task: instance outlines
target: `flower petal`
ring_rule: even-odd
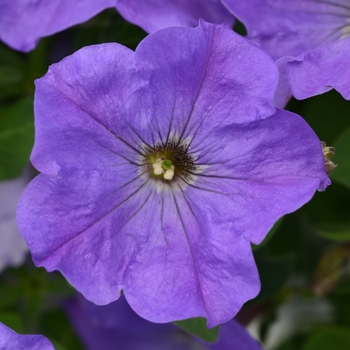
[[[0,323],[0,349],[9,350],[54,350],[54,348],[48,339],[43,336],[39,335],[24,335],[18,334],[6,326],[2,323]]]
[[[347,24],[347,17],[343,15],[348,4],[347,0],[338,0],[334,2],[312,0],[308,1],[300,0],[249,0],[245,1],[225,0],[221,0],[236,17],[242,21],[247,28],[249,38],[265,50],[276,60],[284,56],[297,56],[318,46],[324,45],[337,39],[341,36],[336,29]],[[342,8],[342,2],[345,4]]]
[[[151,143],[153,134],[157,134],[158,141],[165,140],[171,134],[184,139],[195,129],[204,123],[207,129],[235,122],[239,123],[267,117],[274,113],[272,102],[278,79],[278,72],[274,63],[265,53],[235,33],[225,25],[215,26],[201,21],[200,26],[194,29],[181,27],[164,29],[149,36],[138,46],[135,55],[136,66],[140,76],[149,82],[143,89],[139,89],[134,95],[135,103],[139,108],[132,113],[143,127],[140,133],[147,136],[147,141]]]
[[[228,23],[231,27],[234,22],[234,18],[218,0],[174,0],[170,1],[150,0],[140,2],[136,0],[77,0],[73,1],[61,0],[48,1],[44,0],[0,0],[0,39],[14,49],[25,52],[32,50],[37,44],[40,38],[54,34],[69,27],[86,21],[105,9],[114,7],[130,22],[140,26],[148,32],[153,32],[159,29],[176,25],[197,26],[200,17],[212,23]]]
[[[70,301],[66,308],[75,329],[78,335],[87,349],[92,350],[115,350],[117,343],[119,349],[166,350],[184,350],[191,349],[191,343],[195,343],[192,339],[181,334],[173,324],[154,324],[143,319],[136,315],[126,303],[125,298],[119,300],[106,306],[97,306],[91,303],[84,302],[80,299]],[[93,312],[93,317],[90,316]]]
[[[123,17],[132,23],[136,24],[143,28],[146,32],[151,33],[160,29],[177,25],[197,26],[200,18],[212,23],[226,23],[232,26],[234,21],[233,17],[218,0],[174,0],[170,1],[156,0],[141,1],[137,0],[116,0],[116,7]]]
[[[147,235],[147,229],[138,233],[135,227],[130,231],[125,231],[124,227],[129,221],[134,222],[134,216],[144,205],[148,194],[144,195],[143,188],[147,182],[138,175],[124,183],[117,170],[113,171],[83,169],[64,170],[55,176],[40,175],[32,181],[26,189],[19,203],[18,212],[18,224],[31,251],[34,260],[37,265],[44,266],[50,271],[57,269],[61,271],[69,281],[89,299],[98,304],[105,304],[117,299],[123,284],[124,274],[141,241],[138,235]],[[35,204],[31,201],[35,197]]]
[[[61,64],[55,64],[50,67],[48,73],[42,78],[36,81],[35,109],[36,117],[36,131],[35,146],[31,156],[31,160],[34,166],[43,173],[56,174],[61,167],[73,167],[90,166],[98,169],[105,166],[116,165],[115,157],[119,163],[137,162],[139,154],[124,139],[132,140],[136,137],[124,121],[126,117],[126,105],[130,92],[128,87],[132,84],[130,80],[133,52],[118,44],[106,44],[92,47],[87,47],[64,59]],[[119,155],[123,149],[123,156]],[[97,154],[93,158],[90,154]]]
[[[212,231],[221,231],[215,225],[228,227],[233,236],[242,235],[255,244],[259,244],[273,225],[280,217],[297,209],[311,199],[316,190],[329,184],[329,179],[326,173],[322,151],[320,142],[312,130],[301,117],[286,111],[277,110],[276,114],[266,119],[247,124],[226,126],[217,130],[204,139],[198,138],[193,145],[193,151],[199,154],[198,163],[207,165],[201,174],[197,174],[198,178],[194,185],[189,184],[186,194],[197,217],[201,206],[206,207],[207,220],[205,227],[213,226]],[[201,197],[200,206],[195,206],[199,192]]]
[[[350,37],[340,41],[330,44],[323,48],[308,52],[300,56],[296,59],[287,63],[287,68],[289,80],[293,94],[298,99],[303,99],[324,93],[334,88],[346,99],[350,100],[350,66],[349,68]]]
[[[37,133],[32,162],[42,173],[29,184],[20,201],[18,209],[18,223],[36,264],[51,270],[59,269],[70,283],[96,304],[107,304],[119,298],[121,288],[134,311],[149,320],[163,322],[199,316],[207,317],[209,327],[227,321],[235,315],[245,301],[257,295],[260,284],[249,241],[259,242],[279,216],[294,210],[309,199],[319,184],[326,179],[320,143],[300,119],[281,114],[287,120],[274,126],[272,100],[277,80],[277,67],[265,53],[237,35],[226,25],[215,25],[202,22],[198,28],[173,27],[156,32],[141,43],[135,54],[117,44],[98,45],[83,49],[50,68],[48,74],[37,82],[35,109]],[[177,137],[189,141],[188,148],[195,163],[199,162],[196,176],[188,183],[179,176],[167,184],[152,177],[148,168],[147,148]],[[291,144],[282,137],[299,135],[295,141],[311,142],[305,147]],[[295,151],[283,161],[284,153],[293,145]],[[262,215],[270,199],[271,213]],[[270,169],[274,162],[280,163],[277,172]],[[221,179],[234,170],[235,178]],[[270,140],[272,131],[282,134]],[[276,155],[269,159],[269,152],[276,149]],[[289,186],[296,190],[292,194],[285,189]],[[245,146],[246,158],[239,141]]]
[[[27,52],[33,49],[37,44],[38,40],[42,37],[50,35],[63,30],[73,25],[84,22],[103,10],[114,6],[115,0],[77,0],[73,1],[67,0],[50,1],[44,0],[0,0],[0,39],[13,48],[20,51]]]
[[[344,98],[350,99],[349,79],[350,73],[348,65],[350,44],[349,29],[350,8],[348,0],[324,1],[312,0],[308,1],[300,0],[250,0],[246,1],[222,0],[228,9],[247,26],[249,39],[265,50],[276,60],[282,59],[287,60],[289,83],[292,87],[293,95],[297,98],[302,99],[322,93],[334,88],[342,94]],[[281,106],[280,97],[276,96],[278,106]],[[284,83],[281,88],[286,88]],[[286,56],[292,56],[289,60]]]
[[[293,60],[293,57],[285,56],[276,61],[276,65],[278,66],[279,72],[279,79],[274,98],[274,106],[279,108],[283,108],[285,107],[292,96],[292,92],[290,86],[287,73],[287,63],[291,60]]]
[[[220,326],[219,337],[215,343],[209,343],[196,337],[190,335],[172,324],[154,324],[143,319],[133,312],[126,302],[125,298],[121,297],[118,301],[105,306],[98,306],[83,299],[71,300],[67,303],[66,309],[75,329],[87,348],[91,350],[97,350],[102,348],[105,350],[114,350],[116,344],[123,349],[162,350],[192,350],[196,349],[219,350],[261,350],[261,348],[255,340],[251,338],[243,326],[236,321],[232,320]]]
[[[208,326],[212,327],[229,320],[238,312],[244,302],[256,296],[260,290],[259,279],[249,243],[243,236],[239,237],[232,235],[228,228],[217,226],[208,226],[204,207],[199,210],[198,205],[204,199],[200,192],[197,198],[197,207],[193,205],[187,198],[188,194],[176,187],[158,199],[158,207],[153,208],[153,218],[157,224],[153,226],[153,231],[148,231],[148,242],[139,249],[137,259],[130,266],[124,291],[127,300],[134,310],[143,317],[154,322],[163,322],[201,316],[208,319]],[[134,219],[140,223],[146,222],[146,217],[139,216]]]
[[[253,339],[251,337],[244,327],[234,319],[220,326],[219,338],[217,342],[208,346],[208,349],[213,350],[262,350],[262,347]]]

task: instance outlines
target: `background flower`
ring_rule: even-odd
[[[24,335],[18,334],[13,331],[2,323],[0,323],[0,349],[3,350],[54,350],[54,348],[48,339],[43,336],[39,335]]]
[[[32,50],[37,44],[38,40],[42,37],[50,35],[76,24],[84,22],[106,8],[113,7],[115,0],[77,0],[73,1],[61,0],[48,1],[44,0],[13,0],[15,1],[0,0],[0,39],[13,48],[25,52]]]
[[[37,44],[40,38],[54,34],[69,27],[86,21],[105,9],[114,7],[129,21],[138,25],[148,32],[152,32],[162,28],[177,25],[197,26],[200,18],[216,23],[225,23],[233,24],[233,17],[218,0],[146,0],[142,1],[136,0],[77,0],[73,1],[67,0],[0,0],[0,39],[13,48],[20,51],[27,52],[33,49]]]
[[[350,69],[348,64],[350,57],[350,5],[348,0],[321,1],[315,0],[251,0],[245,1],[221,0],[227,7],[247,27],[249,39],[264,49],[276,60],[283,60],[279,63],[282,76],[281,89],[285,89],[283,82],[284,74],[287,74],[293,95],[299,99],[321,94],[334,88],[346,99],[350,99]]]
[[[156,32],[142,41],[135,52],[116,44],[108,44],[88,47],[52,66],[46,76],[37,81],[35,106],[36,120],[36,141],[31,160],[41,174],[30,183],[21,199],[18,211],[19,225],[37,265],[44,266],[50,271],[57,269],[88,299],[98,304],[106,304],[117,299],[121,289],[134,310],[144,318],[157,322],[165,322],[199,316],[207,317],[210,327],[225,322],[233,317],[245,301],[257,295],[260,285],[249,242],[260,243],[278,218],[298,208],[310,199],[318,187],[328,183],[320,141],[300,116],[272,108],[272,99],[278,76],[274,63],[264,52],[233,32],[228,26],[202,23],[198,28],[173,27]],[[165,179],[165,174],[156,175],[153,165],[163,157],[172,162],[175,167],[173,179]]]
[[[203,19],[212,23],[226,23],[232,26],[234,21],[233,17],[226,9],[219,0],[149,0],[145,1],[131,0],[116,0],[116,8],[125,19],[143,28],[146,32],[151,33],[157,30],[168,27],[178,25],[184,25],[194,27],[198,25],[198,20]]]
[[[172,324],[157,324],[151,323],[139,317],[129,306],[123,296],[117,301],[105,306],[97,306],[83,298],[78,298],[69,302],[66,308],[72,322],[87,349],[92,350],[97,350],[102,348],[105,350],[114,350],[117,343],[119,348],[124,349],[161,350],[165,349],[170,350],[188,350],[192,349],[225,350],[257,350],[261,349],[260,345],[254,340],[249,335],[244,328],[237,321],[232,320],[220,326],[219,339],[213,343],[209,343],[192,336]]]
[[[313,291],[315,278],[318,285],[329,285],[329,277],[318,273],[318,266],[327,259],[334,246],[345,247],[350,238],[350,217],[349,213],[350,193],[350,169],[347,165],[350,158],[350,103],[334,90],[303,100],[292,99],[288,105],[288,109],[301,115],[310,125],[321,140],[336,148],[335,162],[339,166],[330,174],[333,184],[325,192],[317,193],[311,201],[295,212],[287,215],[276,224],[261,244],[253,247],[254,259],[258,269],[261,282],[261,290],[258,296],[244,305],[238,319],[246,322],[254,317],[258,326],[257,335],[266,343],[274,332],[276,316],[282,306],[291,298],[307,296],[311,303],[320,299]],[[30,151],[34,142],[34,123],[32,109],[34,97],[34,79],[44,75],[49,65],[56,62],[85,46],[109,42],[118,42],[134,50],[147,33],[123,19],[113,7],[97,15],[84,24],[71,27],[61,33],[45,38],[35,50],[25,55],[0,42],[0,181],[20,176],[24,167],[28,163]],[[8,268],[0,273],[0,321],[20,334],[45,334],[60,349],[59,344],[66,349],[85,350],[64,312],[61,300],[76,293],[59,272],[48,273],[42,268],[37,268],[27,259],[25,264],[14,268]],[[286,328],[288,335],[278,347],[291,350],[321,349],[329,344],[332,350],[340,343],[346,349],[350,349],[350,329],[349,308],[350,288],[349,269],[334,256],[334,264],[328,267],[336,275],[345,276],[328,289],[326,299],[334,313],[328,324],[320,325],[310,323],[304,333],[293,334]],[[197,330],[186,328],[189,333],[201,336],[202,332],[215,333],[215,329],[206,330],[205,320],[194,319]],[[306,281],[303,285],[291,283],[297,277]],[[301,305],[300,313],[309,315],[307,307]],[[193,321],[181,321],[182,325],[187,324]],[[91,100],[100,95],[94,93]],[[303,317],[303,323],[307,321],[308,317]],[[14,0],[4,2],[12,4]],[[89,71],[95,71],[93,65]],[[237,23],[237,30],[242,27]],[[285,315],[289,320],[292,315]],[[63,110],[61,117],[66,116]],[[279,340],[282,333],[278,332]]]

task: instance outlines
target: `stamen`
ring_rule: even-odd
[[[171,160],[163,158],[159,158],[152,164],[154,175],[163,175],[164,180],[172,180],[174,176],[175,172],[175,168],[171,161]]]
[[[152,165],[154,170],[154,174],[156,175],[160,175],[163,174],[163,170],[162,166],[160,162],[156,162],[158,163],[155,163]]]
[[[166,170],[164,174],[164,179],[168,180],[172,180],[174,176],[174,169],[168,169],[170,170]]]
[[[188,142],[183,141],[179,142],[178,139],[170,139],[165,142],[159,142],[152,146],[147,145],[143,145],[143,150],[146,155],[142,162],[149,170],[149,174],[155,181],[156,185],[162,185],[171,181],[173,181],[177,183],[182,182],[188,183],[195,180],[195,177],[198,170],[193,157],[189,152]]]

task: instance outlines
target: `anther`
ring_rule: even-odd
[[[175,172],[175,168],[171,161],[162,157],[163,158],[158,158],[152,165],[154,174],[157,175],[163,175],[164,180],[172,180],[174,176]]]

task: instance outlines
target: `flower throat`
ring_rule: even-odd
[[[196,170],[196,167],[192,157],[188,152],[188,146],[180,142],[169,141],[165,143],[157,143],[154,147],[147,146],[143,148],[146,154],[145,164],[147,162],[151,177],[170,182],[178,177],[186,181],[186,179],[190,179]]]

